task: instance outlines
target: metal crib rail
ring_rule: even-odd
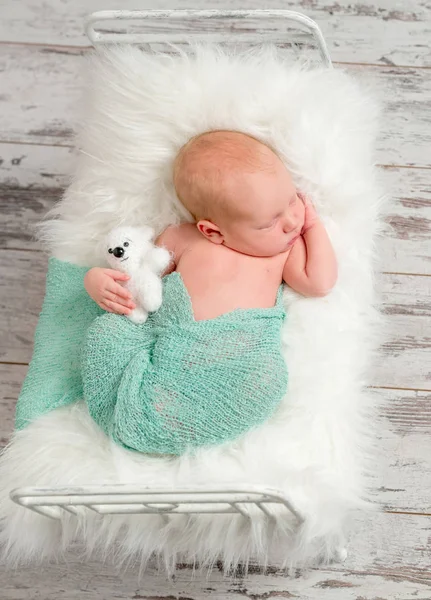
[[[292,43],[303,43],[311,37],[317,46],[323,63],[329,67],[333,65],[322,33],[316,22],[307,16],[299,12],[281,9],[229,10],[208,9],[204,10],[187,9],[153,10],[110,10],[98,11],[89,15],[86,20],[86,34],[93,45],[114,43],[123,44],[131,44],[148,43],[158,41],[166,41],[166,32],[161,33],[143,32],[132,33],[109,30],[109,23],[126,20],[131,21],[154,19],[170,20],[191,19],[207,19],[211,21],[220,21],[232,18],[240,20],[255,18],[262,22],[270,17],[302,26],[306,29],[306,33],[299,33],[287,39],[287,35],[282,31],[283,40]],[[217,41],[233,37],[231,32],[220,31],[215,34],[207,33],[199,35],[207,41]],[[265,35],[261,32],[257,31],[250,34],[241,33],[235,36],[243,42],[254,42]],[[173,32],[169,32],[169,42],[180,40],[184,41],[185,35]],[[266,36],[270,42],[278,36],[278,32],[270,31]],[[105,24],[105,30],[100,28],[101,21]],[[200,37],[196,34],[192,33],[194,38]],[[97,23],[100,29],[94,28]]]
[[[147,485],[134,485],[124,484],[108,485],[104,484],[99,486],[59,487],[48,488],[26,487],[13,490],[10,494],[11,499],[18,504],[50,518],[61,519],[64,512],[85,516],[85,508],[100,514],[159,514],[167,521],[170,514],[236,514],[246,518],[251,518],[258,514],[263,515],[268,518],[275,518],[276,514],[271,509],[271,505],[282,509],[285,516],[291,513],[300,525],[305,518],[294,508],[292,503],[282,491],[261,486],[228,485],[224,486],[184,486],[176,488]]]

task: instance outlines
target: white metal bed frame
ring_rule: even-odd
[[[84,516],[87,508],[101,515],[108,514],[160,514],[168,521],[168,515],[179,514],[238,514],[250,519],[253,515],[252,507],[257,507],[258,512],[273,520],[276,515],[269,509],[272,503],[284,508],[295,516],[299,523],[304,519],[292,505],[288,498],[282,492],[261,486],[244,485],[228,486],[184,486],[180,488],[158,487],[117,484],[113,485],[43,488],[26,487],[11,491],[11,498],[18,504],[53,519],[61,519],[63,511],[79,516]]]
[[[171,514],[236,514],[240,518],[250,519],[259,514],[267,519],[279,518],[283,512],[288,516],[292,514],[298,527],[304,519],[283,491],[261,486],[251,485],[183,486],[178,488],[154,486],[149,481],[147,485],[130,485],[126,484],[70,487],[24,487],[11,491],[10,496],[14,502],[47,517],[60,520],[67,513],[82,517],[90,512],[101,514],[158,514],[166,522]],[[150,18],[171,19],[203,18],[212,19],[235,18],[239,19],[275,17],[304,26],[307,30],[306,39],[312,38],[317,45],[323,63],[330,68],[332,64],[323,35],[315,22],[303,14],[287,10],[197,10],[189,10],[99,11],[88,16],[86,24],[86,32],[93,45],[114,43],[135,44],[160,41],[160,35],[96,30],[95,24],[124,20],[145,20]],[[251,35],[240,34],[242,41],[256,41],[259,33]],[[226,37],[222,32],[214,36],[204,33],[207,42]],[[302,36],[289,38],[290,43],[304,42],[304,33]],[[276,507],[276,513],[271,510],[271,505]]]
[[[314,20],[299,12],[281,9],[229,10],[208,9],[204,10],[184,9],[173,9],[171,10],[108,10],[95,12],[88,17],[86,23],[86,32],[88,37],[93,45],[114,43],[129,44],[147,43],[161,41],[160,34],[144,33],[127,33],[111,31],[95,30],[95,24],[124,20],[131,21],[144,21],[150,19],[177,20],[195,18],[202,18],[214,21],[233,18],[240,20],[245,20],[249,18],[256,18],[261,20],[271,18],[278,18],[285,22],[289,22],[306,27],[306,32],[290,36],[287,41],[291,44],[308,42],[312,38],[316,44],[323,63],[330,68],[332,63],[322,32]],[[209,42],[225,40],[232,41],[232,34],[220,31],[214,34],[204,32],[202,37]],[[265,36],[261,33],[256,32],[252,34],[239,33],[238,40],[245,42],[255,41]],[[169,37],[172,42],[184,39],[184,34],[169,33]],[[273,42],[277,36],[279,32],[271,32],[264,37]],[[193,33],[195,39],[200,36]],[[283,41],[287,40],[283,37]]]

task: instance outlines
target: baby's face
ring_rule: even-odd
[[[238,218],[222,220],[220,228],[224,238],[223,244],[240,252],[254,256],[273,256],[287,251],[301,231],[304,224],[305,210],[304,204],[297,194],[296,190],[289,173],[281,161],[278,161],[275,173],[260,172],[251,174],[245,174],[241,179],[240,186],[236,181],[236,188],[232,196],[240,213]]]

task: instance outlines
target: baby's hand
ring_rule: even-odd
[[[319,217],[310,199],[304,194],[300,192],[297,192],[298,197],[303,201],[305,208],[305,216],[304,223],[303,227],[301,231],[301,236],[317,222],[319,221]]]
[[[129,291],[116,282],[118,280],[126,281],[130,278],[127,274],[112,269],[95,267],[89,270],[84,277],[84,285],[86,290],[92,299],[103,309],[109,312],[120,314],[129,314],[136,306]]]

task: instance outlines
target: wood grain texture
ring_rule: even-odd
[[[0,95],[0,141],[57,145],[71,145],[73,141],[73,132],[82,112],[82,90],[84,82],[82,75],[84,64],[83,49],[67,49],[60,52],[51,48],[25,47],[10,45],[0,45],[0,88],[7,91]],[[353,75],[384,102],[385,108],[382,117],[381,132],[377,145],[377,162],[390,165],[431,166],[429,149],[431,142],[430,126],[431,116],[428,106],[428,99],[431,95],[431,79],[426,69],[359,66],[343,66],[343,70]],[[9,80],[7,73],[14,72],[14,78]]]
[[[0,232],[0,249],[9,248],[17,248],[25,250],[42,250],[41,244],[36,237],[35,224],[44,218],[48,210],[61,196],[62,190],[55,188],[19,188],[0,186],[0,209],[2,216],[2,228]]]
[[[321,0],[267,0],[263,7],[267,9],[283,8],[302,12],[316,21],[324,34],[332,59],[336,61],[401,65],[431,66],[431,52],[429,44],[431,7],[426,1],[405,0],[401,3],[395,3],[391,0],[379,0],[355,2],[340,0],[336,2]],[[137,4],[135,0],[122,0],[121,5],[115,0],[93,0],[90,5],[84,0],[48,0],[39,4],[26,0],[5,4],[0,22],[0,40],[18,43],[47,44],[82,46],[90,45],[84,31],[84,18],[90,12],[108,9],[150,9],[185,8],[181,3],[158,0],[142,0]],[[240,8],[255,9],[263,8],[261,0],[249,0],[246,5],[233,3],[228,0],[215,0],[209,4],[207,0],[194,0],[187,8],[203,9],[207,8],[230,9]],[[261,30],[266,28],[283,31],[283,24],[266,20],[247,23],[248,28]],[[153,23],[152,29],[157,24],[157,29],[169,36],[171,28],[168,24]],[[188,33],[196,30],[196,24],[184,24],[184,32]],[[241,39],[238,31],[236,39]]]
[[[431,392],[389,389],[375,389],[371,392],[376,394],[376,401],[381,408],[378,420],[378,435],[375,443],[377,454],[375,473],[370,486],[377,502],[386,510],[427,514],[431,515],[431,471],[429,467],[431,452]]]
[[[23,382],[28,369],[28,365],[0,364],[0,447],[4,447],[8,442],[12,433],[14,426],[15,408],[17,399]]]
[[[185,564],[177,572],[174,579],[170,580],[155,571],[150,571],[139,581],[136,570],[121,574],[110,564],[104,565],[95,561],[84,563],[71,554],[67,566],[60,564],[42,568],[26,568],[12,574],[0,569],[0,586],[2,590],[2,600],[110,600],[116,598],[127,600],[228,600],[246,599],[259,600],[295,598],[301,600],[429,600],[431,593],[430,531],[430,519],[426,517],[386,514],[377,514],[372,519],[361,517],[356,519],[349,546],[349,555],[344,565],[312,570],[297,570],[289,578],[272,566],[265,576],[258,567],[250,576],[225,577],[216,569],[206,578],[200,575],[193,576],[192,571]]]
[[[380,348],[380,355],[373,367],[372,372],[373,385],[415,389],[431,390],[431,327],[430,310],[431,278],[414,275],[394,275],[380,274],[377,279],[379,308],[388,317],[388,325],[384,341]]]
[[[0,295],[1,299],[0,328],[0,362],[6,362],[28,364],[31,358],[35,328],[41,310],[45,289],[45,280],[48,260],[45,254],[38,252],[10,251],[3,251],[0,264]]]
[[[386,224],[384,236],[380,243],[382,254],[381,269],[388,272],[417,273],[431,275],[431,170],[388,167],[380,169],[380,177],[384,188],[389,197],[388,207],[385,218]]]
[[[8,143],[0,143],[0,184],[3,188],[20,189],[39,188],[43,190],[62,188],[66,187],[73,172],[75,161],[75,150],[71,147],[59,147],[51,145],[46,146]]]

